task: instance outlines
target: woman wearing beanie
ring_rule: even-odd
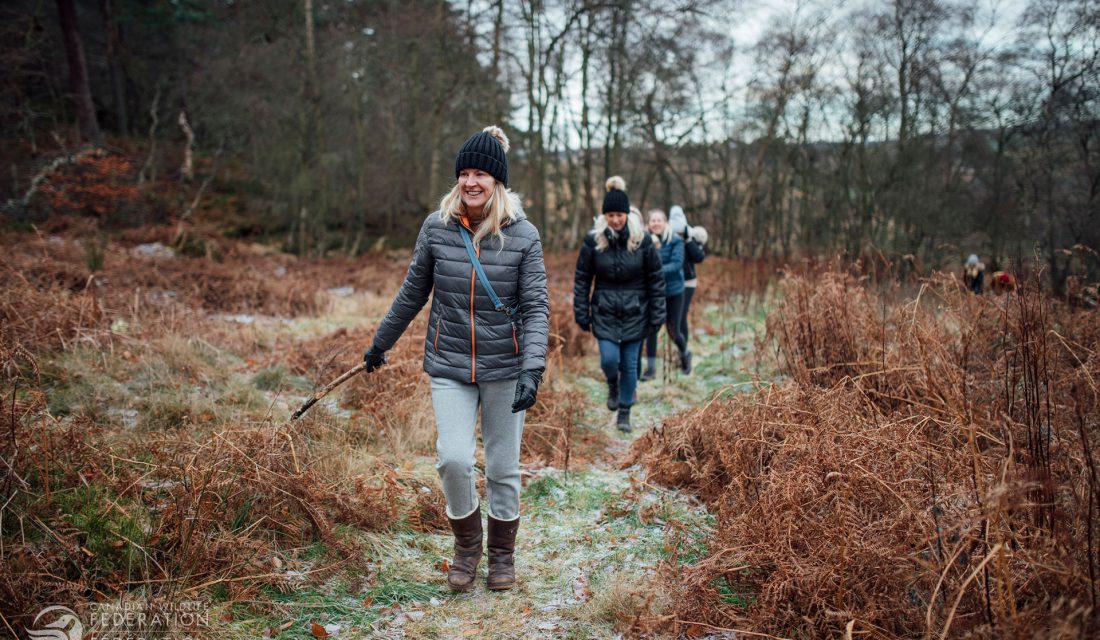
[[[697,277],[695,265],[701,263],[705,258],[705,246],[708,236],[706,229],[700,226],[689,226],[684,210],[678,205],[674,205],[670,208],[669,223],[673,233],[681,237],[684,241],[685,254],[684,267],[684,296],[681,315],[680,330],[686,342],[690,342],[690,329],[688,321],[690,307],[697,287]]]
[[[425,344],[424,368],[430,377],[437,432],[437,466],[447,502],[447,513],[454,535],[454,557],[446,580],[453,591],[471,590],[482,553],[483,532],[475,466],[476,443],[475,428],[479,412],[484,448],[488,520],[488,589],[511,589],[515,583],[513,556],[519,521],[521,481],[518,458],[526,408],[533,406],[545,364],[549,311],[546,274],[538,231],[521,210],[519,196],[508,189],[507,137],[493,125],[470,137],[462,146],[455,161],[456,183],[421,227],[406,278],[364,357],[369,373],[385,363],[384,353],[392,347],[431,295],[432,302]]]
[[[654,209],[649,212],[648,229],[654,239],[654,244],[658,246],[662,264],[662,270],[665,282],[665,294],[667,319],[665,325],[669,336],[677,346],[680,356],[680,368],[685,373],[690,373],[692,356],[680,331],[681,310],[684,296],[684,241],[673,233],[667,222],[664,212],[658,209]],[[646,357],[646,369],[641,379],[648,380],[654,378],[657,347],[658,329],[646,337],[645,345]]]
[[[617,427],[624,432],[631,431],[630,412],[635,396],[640,348],[645,336],[665,323],[665,287],[660,257],[650,237],[645,233],[639,220],[629,215],[630,205],[622,177],[614,176],[607,181],[601,216],[597,218],[594,229],[584,239],[576,265],[574,289],[574,319],[582,329],[593,332],[598,341],[601,365],[608,384],[607,409],[618,412]]]

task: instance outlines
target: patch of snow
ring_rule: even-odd
[[[128,321],[119,317],[111,323],[110,328],[112,332],[125,335],[129,333],[130,325]]]
[[[214,320],[219,320],[244,324],[253,324],[255,321],[255,316],[248,314],[211,314],[209,317]]]
[[[131,250],[132,256],[157,259],[175,258],[175,251],[159,242],[152,243],[146,243],[138,245]]]
[[[177,292],[173,290],[154,289],[147,292],[144,299],[152,304],[162,306],[167,304],[174,300],[177,296]]]
[[[141,480],[139,484],[145,489],[157,490],[162,489],[171,489],[179,484],[177,481],[152,479],[147,478]]]
[[[354,287],[348,286],[343,286],[326,290],[331,294],[338,297],[347,297],[355,293]]]
[[[138,411],[134,409],[112,409],[114,408],[108,410],[108,415],[115,415],[119,416],[124,426],[128,429],[136,429],[138,422]]]

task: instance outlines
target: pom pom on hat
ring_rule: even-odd
[[[492,125],[466,139],[455,158],[455,178],[463,169],[474,168],[485,171],[507,187],[508,180],[508,170],[506,153],[510,145],[507,137],[498,126]]]
[[[629,213],[630,209],[630,204],[629,199],[625,191],[625,182],[621,176],[614,176],[607,179],[605,185],[607,192],[605,195],[602,208],[602,213],[614,212],[625,213]]]
[[[704,227],[698,226],[692,226],[690,229],[690,235],[692,239],[701,245],[706,245],[708,238],[708,233]]]
[[[508,138],[501,128],[496,125],[491,125],[484,128],[483,132],[488,133],[499,142],[504,152],[507,153],[510,149],[510,143]]]

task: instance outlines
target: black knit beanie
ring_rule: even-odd
[[[629,199],[625,191],[625,182],[620,176],[613,176],[606,181],[605,185],[607,192],[604,197],[602,211],[603,213],[616,212],[629,213],[630,209],[630,204]]]
[[[506,186],[508,182],[507,152],[508,148],[508,140],[501,129],[495,126],[490,126],[467,139],[460,149],[455,161],[455,174],[456,178],[463,169],[472,168],[484,170]]]

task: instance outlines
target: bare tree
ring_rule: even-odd
[[[100,135],[98,123],[90,89],[84,50],[78,27],[75,0],[57,0],[59,19],[69,70],[69,87],[77,114],[81,138],[86,141],[97,141]]]

